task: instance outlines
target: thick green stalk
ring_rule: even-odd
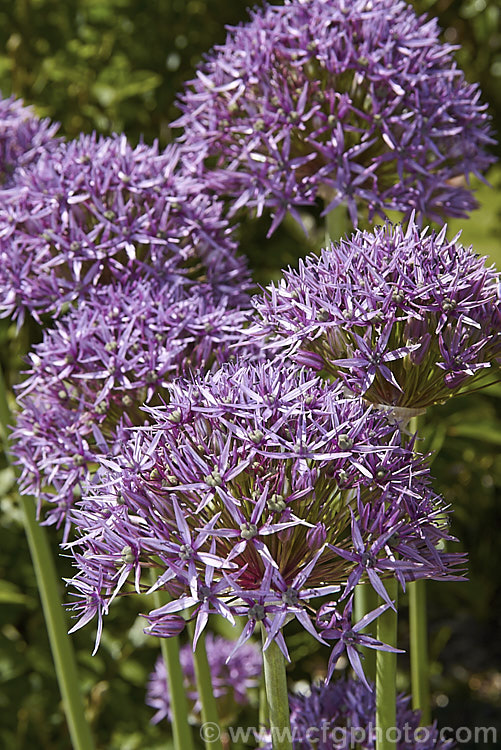
[[[378,607],[379,603],[377,594],[369,583],[358,584],[355,589],[354,610],[354,623],[359,622],[364,616]],[[365,648],[361,648],[361,652],[364,657],[363,664],[364,672],[368,680],[375,682],[376,678],[376,654],[374,649]],[[368,627],[361,632],[367,632]]]
[[[179,640],[177,636],[166,638],[160,638],[161,651],[166,670],[167,679],[169,688],[169,698],[172,720],[172,728],[175,750],[193,750],[193,742],[191,729],[188,720],[188,705],[183,684],[184,680],[179,656],[180,650]],[[153,595],[156,608],[163,606],[167,602],[160,591],[156,590]]]
[[[413,709],[421,711],[421,724],[426,726],[430,724],[431,720],[428,650],[426,600],[426,583],[424,579],[408,583],[409,606],[410,650],[412,699]],[[419,424],[419,419],[415,416],[410,422],[410,430],[413,434],[418,432]]]
[[[74,750],[93,750],[94,744],[88,723],[85,717],[84,707],[73,647],[67,632],[68,626],[59,593],[59,581],[45,529],[36,521],[35,500],[29,496],[21,495],[20,500],[24,513],[25,529],[35,572],[55,667],[56,674],[61,693],[72,744]],[[0,416],[6,456],[8,453],[7,440],[8,429],[11,419],[3,377],[0,371]]]
[[[266,693],[266,688],[264,671],[264,667],[260,678],[259,691],[259,727],[261,731],[269,728],[270,724],[268,705]],[[261,630],[263,637],[265,634],[265,629],[261,624]]]
[[[216,701],[214,696],[210,669],[207,656],[205,641],[205,634],[202,632],[198,640],[194,655],[194,665],[197,689],[198,694],[201,705],[202,724],[205,726],[205,731],[201,731],[205,744],[206,750],[222,750],[222,745],[220,737],[220,724],[217,709]],[[194,630],[194,624],[190,623],[189,629],[193,638]]]
[[[259,690],[259,726],[260,732],[270,728],[270,722],[267,699],[266,692],[266,687],[264,675],[264,669],[260,679]]]
[[[377,651],[376,660],[376,750],[394,750],[396,743],[395,733],[396,719],[396,653]],[[389,608],[380,615],[377,621],[377,639],[392,647],[397,647],[397,614],[393,609]],[[384,584],[390,598],[397,605],[398,583],[394,578]]]
[[[431,722],[428,655],[426,601],[426,580],[418,580],[408,584],[409,602],[411,678],[412,690],[412,705],[413,709],[421,711],[421,724],[427,727]]]
[[[273,750],[292,750],[292,736],[290,722],[289,706],[285,663],[285,659],[277,643],[273,640],[265,651],[264,645],[267,638],[264,628],[262,633],[263,643],[263,658],[264,674]]]

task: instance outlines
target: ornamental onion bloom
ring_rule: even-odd
[[[484,150],[492,141],[489,117],[477,86],[467,83],[453,59],[454,47],[440,42],[437,21],[417,16],[411,6],[400,0],[285,0],[285,4],[252,11],[250,23],[229,30],[225,44],[213,50],[180,100],[182,115],[174,124],[184,128],[184,146],[216,191],[233,197],[233,211],[244,206],[254,206],[259,216],[265,206],[275,210],[273,229],[294,206],[314,203],[318,195],[324,199],[327,211],[344,202],[356,227],[360,203],[367,207],[370,220],[392,208],[409,215],[412,209],[435,220],[447,216],[465,216],[477,205],[465,180],[472,174],[479,176],[495,159]]]
[[[235,356],[245,318],[245,312],[231,309],[224,301],[216,303],[207,284],[194,287],[188,300],[182,293],[183,287],[136,280],[130,284],[100,287],[56,323],[54,328],[44,332],[42,341],[29,356],[30,368],[18,391],[19,412],[13,450],[22,472],[20,483],[21,491],[33,494],[39,502],[48,501],[47,522],[65,525],[65,536],[68,532],[68,510],[79,495],[82,483],[94,470],[97,455],[119,452],[127,426],[143,424],[147,415],[142,409],[143,403],[160,404],[165,394],[165,386],[170,379],[189,369],[208,368]],[[247,357],[255,356],[252,347],[246,347]]]
[[[211,286],[216,300],[230,298],[234,307],[240,303],[248,277],[243,259],[237,258],[228,225],[221,215],[221,205],[207,195],[199,181],[180,174],[178,169],[179,151],[175,146],[160,153],[157,147],[141,144],[133,149],[124,136],[100,137],[83,135],[75,141],[60,144],[58,148],[41,156],[35,165],[19,174],[14,188],[0,205],[0,313],[13,316],[21,322],[27,309],[38,319],[42,313],[59,313],[64,304],[86,296],[98,285],[127,282],[138,276],[155,278],[161,275],[165,282],[191,284],[201,281]]]
[[[47,119],[39,119],[34,113],[31,107],[24,106],[22,100],[12,97],[2,99],[0,94],[0,189],[11,188],[15,181],[14,175],[17,169],[24,167],[37,160],[44,151],[53,149],[58,142],[54,137],[59,127],[58,123],[52,123]]]
[[[343,678],[327,684],[313,684],[308,694],[294,694],[290,696],[291,726],[294,750],[347,750],[354,747],[362,747],[366,750],[376,750],[376,707],[375,692],[357,680]],[[415,748],[422,750],[450,750],[456,745],[453,741],[442,737],[436,725],[426,727],[420,726],[420,713],[409,708],[410,698],[400,693],[397,698],[395,732],[396,750],[408,750]],[[271,743],[265,743],[261,746],[266,750],[271,750]]]
[[[260,649],[252,643],[245,644],[237,653],[233,653],[234,642],[208,632],[206,639],[206,648],[214,696],[218,705],[218,715],[222,721],[229,720],[233,717],[239,706],[243,706],[249,703],[249,691],[258,687],[262,666]],[[157,723],[164,719],[171,720],[169,689],[164,660],[159,656],[147,687],[146,704],[157,710],[151,721]],[[180,650],[180,661],[184,677],[183,687],[192,704],[191,713],[197,715],[201,712],[194,671],[193,652],[190,645],[186,644]]]
[[[494,267],[486,265],[486,260],[458,243],[458,236],[448,242],[445,227],[437,234],[427,228],[421,231],[411,219],[406,231],[400,225],[377,227],[373,232],[361,231],[321,252],[320,257],[312,255],[300,262],[298,270],[286,270],[279,284],[270,286],[263,297],[256,298],[255,305],[262,318],[264,332],[281,341],[283,346],[298,362],[343,380],[348,389],[372,403],[414,409],[423,409],[457,394],[485,385],[497,379],[501,344],[500,278]]]
[[[356,644],[391,649],[352,628],[351,610],[354,588],[360,581],[372,586],[386,601],[360,625],[359,630],[393,604],[380,581],[393,576],[402,584],[419,577],[457,580],[464,557],[443,551],[440,541],[447,538],[447,509],[430,488],[428,468],[411,444],[403,445],[400,429],[358,398],[342,398],[342,386],[326,382],[305,370],[272,361],[254,365],[226,365],[214,373],[168,383],[168,405],[149,408],[150,426],[134,430],[117,457],[101,459],[100,480],[70,514],[81,537],[70,545],[77,569],[75,584],[90,588],[103,616],[116,596],[165,587],[172,601],[146,615],[150,634],[162,637],[171,635],[174,616],[186,611],[195,621],[195,643],[211,614],[220,614],[233,624],[235,614],[248,619],[235,648],[247,640],[260,622],[268,635],[265,648],[273,638],[287,656],[282,628],[293,617],[320,642],[340,642],[358,673],[363,676]],[[83,597],[72,606],[83,624],[89,620],[89,605]],[[317,611],[314,599],[336,595],[334,601]]]

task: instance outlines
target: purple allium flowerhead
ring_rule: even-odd
[[[24,167],[37,160],[44,151],[53,149],[57,143],[54,137],[59,127],[58,123],[52,123],[47,119],[38,119],[31,107],[24,106],[22,100],[11,97],[2,100],[0,93],[0,188],[4,189],[12,187],[14,180],[14,174],[18,168]]]
[[[308,694],[291,694],[289,700],[294,750],[346,750],[356,747],[372,750],[376,749],[376,707],[375,690],[369,690],[360,680],[342,678],[327,684],[313,684]],[[401,693],[397,698],[395,727],[399,735],[396,739],[395,750],[410,750],[414,748],[421,750],[451,750],[456,744],[451,740],[442,738],[436,724],[426,727],[420,725],[420,713],[410,708],[410,698]],[[265,750],[271,750],[271,743],[262,745]]]
[[[281,629],[295,617],[307,631],[324,642],[336,641],[336,656],[345,649],[356,670],[362,674],[356,643],[382,649],[377,640],[358,632],[392,604],[380,580],[395,576],[401,585],[414,578],[458,579],[463,556],[444,552],[439,542],[448,537],[446,508],[430,487],[428,468],[411,444],[403,444],[399,428],[358,398],[341,398],[342,385],[326,382],[307,370],[272,361],[255,365],[227,364],[212,374],[175,381],[167,386],[169,405],[149,409],[152,426],[136,429],[117,457],[101,459],[100,480],[71,514],[81,537],[71,547],[77,569],[75,583],[93,589],[102,615],[116,596],[165,587],[173,600],[146,615],[149,625],[145,631],[160,637],[172,635],[173,617],[186,610],[195,621],[195,641],[212,613],[221,615],[233,623],[235,614],[248,617],[237,646],[248,640],[259,621],[287,655]],[[385,598],[385,603],[352,631],[351,610],[354,587],[363,580]],[[336,594],[335,602],[317,612],[314,599]],[[83,625],[88,619],[88,606],[84,600],[75,605]]]
[[[437,234],[426,229],[420,230],[411,219],[407,229],[389,225],[361,232],[299,262],[299,270],[286,270],[281,281],[269,287],[263,296],[255,298],[255,305],[263,320],[261,324],[267,335],[282,341],[285,350],[300,363],[341,379],[350,390],[375,404],[422,409],[498,379],[501,336],[500,277],[494,266],[488,266],[485,258],[460,245],[457,238],[446,240],[445,227]]]
[[[228,297],[234,306],[240,303],[243,291],[249,280],[244,260],[237,257],[229,226],[222,216],[222,205],[207,194],[199,180],[183,175],[178,167],[179,151],[175,145],[160,153],[156,146],[139,145],[134,149],[124,136],[100,137],[83,135],[77,140],[62,144],[55,150],[42,156],[31,169],[23,170],[10,194],[0,207],[0,313],[13,315],[21,322],[27,309],[37,318],[41,313],[59,313],[65,303],[85,296],[98,285],[118,282],[125,283],[138,276],[155,278],[161,275],[165,282],[190,284],[202,281],[210,284],[217,299]]]
[[[293,206],[312,204],[319,195],[329,210],[342,203],[347,204],[352,222],[356,226],[360,203],[367,206],[369,219],[390,209],[439,219],[445,216],[465,216],[477,205],[466,182],[470,174],[480,176],[495,159],[484,150],[492,142],[489,117],[477,86],[467,83],[453,59],[454,47],[440,42],[437,21],[418,16],[410,5],[400,0],[285,0],[284,6],[269,6],[252,12],[250,22],[230,30],[225,44],[213,50],[180,100],[182,115],[174,124],[185,128],[181,140],[219,195],[222,191],[233,198],[233,211],[244,206],[255,206],[259,216],[265,206],[273,209],[275,216],[272,231]]]
[[[119,452],[127,426],[144,424],[147,415],[142,409],[143,404],[159,404],[166,395],[165,388],[168,381],[183,372],[217,366],[243,350],[248,357],[257,356],[257,348],[238,346],[246,316],[244,311],[231,309],[225,301],[215,302],[208,285],[194,286],[188,299],[181,294],[182,286],[155,284],[151,281],[134,281],[124,285],[99,287],[58,321],[53,329],[45,331],[42,341],[29,356],[27,376],[18,391],[19,414],[15,431],[13,451],[21,468],[20,490],[35,495],[40,503],[47,502],[46,517],[49,523],[65,524],[65,537],[68,531],[68,510],[80,493],[81,484],[95,468],[96,455]]]
[[[214,695],[218,706],[218,714],[222,722],[226,723],[234,718],[239,706],[243,706],[249,703],[249,691],[258,687],[262,666],[261,652],[257,646],[248,642],[234,654],[234,642],[208,632],[206,639],[206,647]],[[164,719],[171,720],[169,687],[168,685],[164,660],[159,658],[151,675],[147,688],[146,704],[157,710],[151,721],[157,723]],[[184,689],[191,703],[191,712],[198,718],[200,707],[196,683],[191,645],[187,644],[180,649],[180,660],[184,678]]]

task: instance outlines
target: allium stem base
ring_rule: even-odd
[[[90,729],[85,717],[83,700],[74,652],[68,632],[68,628],[59,593],[59,582],[45,528],[39,525],[36,516],[34,498],[21,494],[20,500],[24,515],[25,530],[32,559],[57,677],[72,743],[73,750],[93,750],[94,744]],[[12,422],[3,379],[0,371],[0,424],[2,435],[5,439],[4,449],[8,458],[7,438],[8,434],[8,425]]]
[[[377,651],[376,660],[376,750],[394,750],[396,743],[394,729],[396,725],[396,653]],[[377,636],[380,641],[390,646],[397,647],[397,612],[389,608],[377,619]],[[397,606],[398,584],[395,579],[384,582],[389,597]]]
[[[431,724],[430,705],[429,676],[427,630],[426,589],[424,580],[419,580],[409,583],[408,587],[409,597],[410,643],[412,698],[412,709],[421,711],[421,724],[425,726]]]
[[[165,667],[169,689],[170,708],[172,717],[172,728],[175,750],[193,750],[193,743],[191,730],[188,721],[188,706],[183,685],[184,680],[179,653],[180,649],[179,640],[177,636],[160,639],[161,652]],[[162,596],[161,591],[154,591],[155,606],[159,607],[166,603]]]
[[[290,718],[285,663],[285,659],[277,643],[273,640],[265,651],[263,648],[263,659],[266,690],[273,750],[292,750],[292,737],[290,725]],[[263,629],[263,647],[267,637]]]
[[[205,634],[203,631],[198,639],[196,648],[194,652],[194,666],[197,690],[201,705],[202,725],[207,725],[211,730],[210,735],[214,734],[214,739],[210,739],[208,733],[204,732],[204,738],[206,750],[223,750],[220,738],[220,734],[217,730],[220,726],[216,702],[213,691],[211,672],[208,661],[205,643]],[[194,627],[191,623],[189,629],[193,638],[194,631]]]
[[[377,594],[370,584],[360,584],[355,588],[354,611],[354,621],[358,622],[367,614],[377,608],[379,603]],[[362,648],[361,651],[365,658],[363,662],[364,672],[367,678],[371,682],[375,682],[376,678],[376,653],[374,649]]]

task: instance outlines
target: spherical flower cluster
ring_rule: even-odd
[[[18,168],[26,166],[38,159],[43,152],[54,147],[57,143],[54,137],[58,129],[59,125],[46,119],[40,120],[30,107],[25,107],[22,101],[13,97],[2,99],[0,95],[0,188],[4,189],[12,187],[14,180],[14,174]]]
[[[206,648],[214,696],[217,700],[219,720],[231,719],[238,707],[249,703],[249,691],[258,687],[262,666],[261,651],[250,641],[234,654],[234,643],[220,636],[216,636],[209,632],[206,638]],[[164,660],[159,658],[148,682],[146,704],[157,710],[151,722],[156,723],[164,719],[171,719],[169,689]],[[197,692],[192,649],[190,644],[186,644],[180,650],[180,661],[184,677],[184,690],[192,705],[191,712],[197,716],[200,712],[199,696]]]
[[[300,262],[298,270],[286,270],[279,284],[270,286],[263,298],[256,298],[256,307],[262,317],[264,332],[278,338],[289,353],[294,352],[297,362],[342,379],[349,389],[372,403],[418,409],[443,401],[451,396],[496,380],[501,352],[500,275],[471,249],[445,238],[445,226],[439,234],[418,228],[411,219],[407,229],[387,225],[370,232],[359,232],[321,252],[320,257],[312,255]]]
[[[96,488],[71,514],[82,537],[71,546],[78,571],[73,581],[77,601],[72,605],[80,617],[76,628],[98,614],[98,636],[111,601],[118,595],[150,589],[167,588],[173,601],[147,614],[147,632],[160,637],[174,634],[184,623],[177,613],[185,610],[195,621],[195,643],[211,614],[220,614],[233,623],[235,614],[249,618],[236,645],[246,642],[259,622],[287,656],[282,627],[293,617],[310,633],[323,642],[338,641],[329,671],[344,648],[358,673],[363,676],[356,644],[383,649],[383,643],[359,632],[392,603],[380,579],[394,576],[401,583],[417,578],[457,579],[463,556],[444,552],[439,543],[447,537],[447,510],[429,486],[428,467],[409,445],[403,445],[400,430],[357,398],[341,399],[341,388],[296,367],[288,369],[272,361],[252,366],[227,365],[213,374],[167,385],[169,405],[149,409],[152,426],[138,430],[115,458],[102,459],[101,487]],[[354,587],[361,581],[373,587],[386,601],[354,626],[350,619]],[[312,600],[335,594],[337,598],[316,610]]]
[[[178,168],[179,152],[174,146],[160,153],[156,146],[140,145],[133,149],[124,136],[100,137],[85,135],[42,155],[34,165],[18,176],[15,187],[0,207],[0,314],[12,314],[21,321],[27,308],[37,317],[42,313],[62,311],[64,303],[82,298],[99,285],[118,282],[124,283],[138,276],[155,278],[160,274],[165,282],[190,284],[202,281],[210,284],[217,299],[228,297],[237,305],[248,278],[243,259],[237,258],[228,225],[221,215],[221,205],[207,195],[199,181],[182,175]]]
[[[290,695],[291,725],[294,750],[343,750],[354,747],[362,747],[366,750],[376,750],[376,702],[374,689],[370,690],[361,681],[350,679],[340,679],[329,684],[312,685],[309,694]],[[420,713],[409,708],[410,698],[401,694],[397,697],[396,710],[396,722],[393,731],[396,738],[395,750],[410,750],[415,747],[421,750],[450,750],[456,745],[452,740],[443,738],[435,724],[428,727],[420,726]],[[271,750],[271,743],[262,745],[265,750]]]
[[[265,206],[275,209],[273,229],[294,206],[312,203],[321,195],[328,210],[345,202],[355,226],[360,203],[368,207],[369,220],[391,209],[410,213],[412,209],[433,219],[445,216],[465,216],[477,205],[464,178],[470,174],[479,175],[495,160],[484,149],[493,142],[486,107],[480,103],[478,86],[467,83],[453,60],[453,47],[440,43],[437,21],[417,16],[411,6],[402,0],[285,0],[284,5],[255,10],[249,23],[230,30],[225,45],[217,47],[201,67],[180,101],[182,115],[175,124],[184,127],[183,142],[216,190],[234,197],[233,209],[255,205],[259,215]]]
[[[239,345],[245,320],[245,311],[232,310],[224,301],[216,303],[207,284],[194,287],[188,300],[177,286],[155,284],[150,281],[135,281],[126,285],[102,286],[58,321],[54,328],[44,332],[43,339],[29,356],[30,369],[18,392],[19,413],[14,438],[13,452],[21,468],[20,489],[50,503],[47,518],[49,523],[65,524],[68,533],[68,511],[79,494],[82,483],[94,469],[97,455],[118,452],[127,426],[143,424],[147,415],[142,409],[143,403],[160,404],[168,381],[183,372],[207,368],[226,361],[244,348]],[[257,356],[257,350],[250,345],[244,349],[248,357]]]

